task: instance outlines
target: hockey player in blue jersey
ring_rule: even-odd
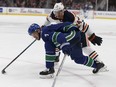
[[[94,68],[93,71],[93,73],[97,73],[98,72],[106,66],[103,63],[97,62],[88,56],[84,56],[82,53],[81,40],[80,30],[79,30],[77,25],[75,24],[73,24],[69,22],[65,22],[65,23],[56,24],[41,28],[39,25],[34,23],[35,24],[30,25],[29,29],[28,30],[29,35],[33,36],[35,38],[38,40],[40,40],[42,38],[45,43],[45,48],[46,56],[45,60],[46,58],[46,70],[40,72],[40,76],[45,77],[52,77],[55,71],[54,68],[54,62],[56,57],[55,52],[55,48],[57,47],[62,50],[63,53],[68,55],[72,58],[71,59],[75,61],[75,63],[80,64]]]

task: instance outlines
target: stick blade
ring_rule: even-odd
[[[4,70],[2,70],[1,73],[4,74],[7,72]]]

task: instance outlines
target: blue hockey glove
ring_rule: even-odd
[[[101,37],[95,35],[95,33],[94,33],[89,37],[89,41],[90,40],[92,44],[96,45],[96,43],[99,47],[101,45],[103,40],[102,39]]]
[[[66,42],[68,43],[63,43],[60,48],[61,48],[63,53],[69,55],[70,55],[71,50],[70,43]]]

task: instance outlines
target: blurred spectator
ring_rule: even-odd
[[[6,7],[6,4],[5,0],[0,0],[0,6]]]
[[[51,0],[50,7],[51,8],[53,8],[55,4],[57,1],[53,0]]]
[[[6,1],[7,6],[9,7],[13,7],[14,5],[14,0],[3,0]]]
[[[25,7],[26,3],[26,0],[14,0],[14,6],[19,7]]]
[[[116,11],[116,0],[109,0],[109,9],[107,10],[112,11]]]
[[[45,8],[46,6],[46,0],[40,0],[39,7],[40,8]]]
[[[29,7],[34,8],[38,7],[40,0],[27,0],[26,3],[26,7]]]
[[[66,0],[65,5],[67,9],[71,9],[71,8],[73,4],[73,0]]]

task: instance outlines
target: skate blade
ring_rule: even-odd
[[[54,74],[50,74],[48,75],[40,75],[40,78],[43,79],[49,79],[54,78]]]
[[[109,70],[108,71],[107,66],[104,66],[104,67],[100,69],[98,73],[101,72],[108,72]]]

